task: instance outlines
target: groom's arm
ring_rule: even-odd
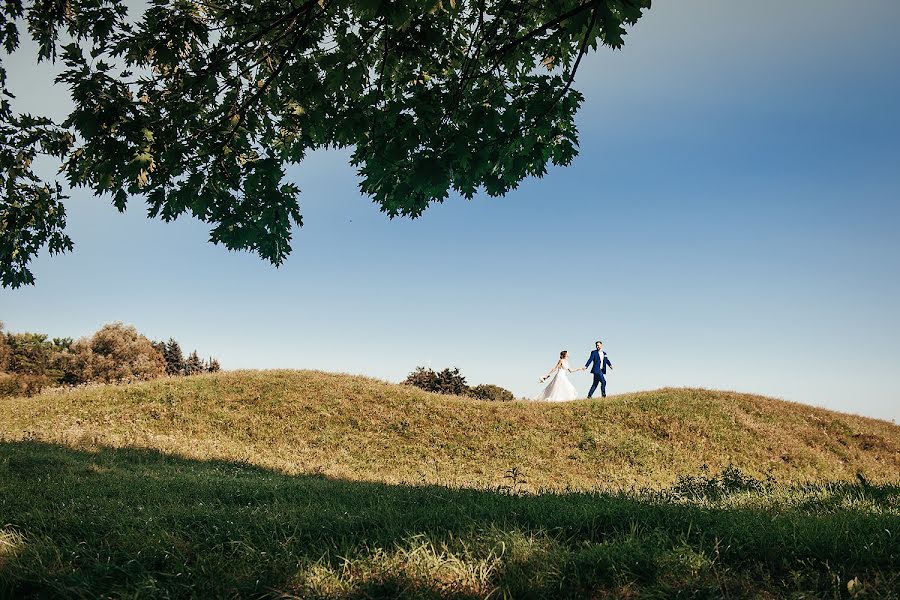
[[[588,361],[584,364],[585,368],[586,368],[590,365],[593,360],[593,354],[592,352],[590,356],[589,354],[589,357]]]
[[[613,364],[612,363],[609,359],[608,356],[605,356],[605,359],[607,364],[611,369],[613,368]]]

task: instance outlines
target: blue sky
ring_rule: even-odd
[[[555,168],[542,180],[529,180],[505,198],[450,199],[415,221],[387,219],[359,190],[346,152],[321,152],[289,171],[300,187],[305,226],[296,232],[293,256],[279,270],[249,254],[233,253],[207,243],[208,227],[186,218],[171,225],[146,219],[138,198],[122,216],[105,200],[76,189],[67,206],[75,253],[35,261],[36,287],[0,291],[0,316],[9,329],[80,337],[115,319],[131,323],[151,338],[177,337],[184,347],[217,356],[226,368],[310,368],[365,374],[398,382],[417,365],[458,366],[471,383],[495,383],[532,398],[561,348],[583,362],[596,339],[602,339],[615,367],[608,381],[611,393],[671,386],[695,386],[752,392],[885,419],[900,419],[900,155],[900,3],[893,1],[692,1],[656,3],[617,52],[602,50],[585,61],[574,86],[587,96],[580,116],[581,154],[570,168]],[[52,113],[64,110],[64,91],[38,88],[39,76],[19,84],[32,67],[18,54],[8,68],[21,106]],[[591,378],[577,373],[575,385],[586,392]]]

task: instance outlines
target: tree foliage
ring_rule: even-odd
[[[33,395],[48,385],[67,385],[97,382],[115,382],[150,379],[167,374],[178,375],[220,371],[220,362],[212,357],[204,362],[195,349],[185,361],[180,345],[173,337],[167,342],[152,342],[131,326],[119,322],[107,324],[91,336],[75,341],[69,337],[48,339],[47,334],[26,332],[22,333],[4,332],[4,324],[0,321],[0,397],[12,395]]]
[[[464,376],[462,376],[458,368],[447,368],[437,372],[429,368],[419,366],[413,372],[409,374],[406,380],[401,383],[415,386],[430,392],[455,395],[467,395],[469,389]]]
[[[185,373],[185,362],[180,344],[173,338],[169,338],[168,342],[165,343],[165,348],[163,355],[166,365],[165,370],[168,375],[181,375]]]
[[[27,333],[6,333],[6,346],[8,350],[7,369],[12,372],[29,375],[45,375],[50,367],[50,360],[53,349],[53,344],[47,340],[48,335],[37,333]]]
[[[479,384],[469,389],[469,395],[474,398],[491,401],[511,401],[515,400],[514,394],[509,390],[493,384]]]
[[[482,384],[472,387],[468,386],[465,378],[456,367],[452,368],[446,368],[438,372],[430,368],[419,366],[412,372],[408,376],[402,383],[406,385],[412,385],[430,392],[462,396],[468,396],[482,400],[501,401],[511,401],[515,399],[511,392],[499,386],[491,384]]]
[[[0,397],[11,395],[31,395],[37,393],[45,386],[58,383],[69,383],[62,355],[73,343],[72,338],[54,338],[51,342],[46,334],[25,332],[21,333],[3,332],[3,323],[0,321]]]
[[[575,114],[584,97],[571,86],[582,56],[601,45],[620,48],[626,31],[650,5],[650,0],[561,0],[554,2],[467,0],[153,0],[141,15],[130,15],[123,0],[7,0],[0,5],[0,48],[11,54],[27,32],[38,45],[37,60],[61,61],[65,68],[56,81],[68,87],[74,108],[63,122],[12,111],[5,71],[0,69],[0,284],[15,287],[35,281],[27,265],[42,247],[55,254],[73,249],[65,228],[64,187],[57,181],[43,181],[32,168],[38,153],[58,158],[66,184],[107,196],[121,212],[135,195],[146,200],[149,216],[171,221],[186,212],[211,225],[210,240],[232,249],[247,249],[278,265],[289,255],[292,229],[301,223],[297,187],[285,178],[285,168],[316,148],[352,147],[352,164],[359,170],[360,188],[390,216],[416,216],[454,191],[470,199],[480,188],[490,195],[504,195],[527,176],[543,176],[549,164],[568,165],[577,153]]]
[[[206,371],[205,365],[198,355],[196,350],[193,350],[184,363],[184,375],[193,375]]]
[[[166,362],[149,339],[142,335],[132,326],[119,323],[111,323],[104,326],[89,339],[85,338],[73,343],[70,350],[64,353],[62,357],[67,357],[66,371],[72,375],[75,383],[81,383],[90,381],[111,382],[149,379],[160,376],[166,372]]]
[[[11,351],[7,342],[6,334],[4,332],[4,323],[0,320],[0,372],[6,371],[8,368],[10,359]]]

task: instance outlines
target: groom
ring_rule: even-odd
[[[613,367],[606,354],[602,349],[602,341],[596,341],[596,350],[592,351],[588,360],[585,364],[586,369],[592,363],[594,365],[590,369],[593,375],[593,383],[588,393],[587,398],[591,398],[597,387],[600,383],[602,397],[606,397],[606,383],[605,376],[607,365],[611,370]]]

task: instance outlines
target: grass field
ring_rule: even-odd
[[[438,396],[369,379],[312,372],[271,371],[226,373],[121,386],[105,386],[0,402],[0,595],[7,597],[279,597],[320,598],[558,597],[691,598],[898,598],[900,594],[900,429],[893,424],[755,396],[699,390],[669,389],[556,406],[521,402],[498,404]]]

